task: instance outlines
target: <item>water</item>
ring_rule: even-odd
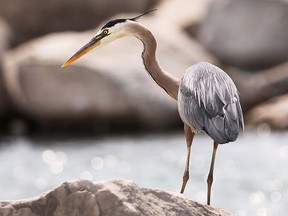
[[[0,172],[0,200],[22,199],[38,195],[55,187],[65,181],[77,179],[89,179],[95,181],[118,179],[130,179],[140,186],[152,188],[158,188],[175,192],[180,190],[186,155],[186,147],[183,134],[171,134],[167,135],[144,135],[131,137],[127,136],[101,138],[53,139],[18,137],[4,139],[0,146],[0,157],[1,161]],[[229,211],[240,216],[256,215],[261,216],[284,216],[288,213],[288,133],[271,133],[261,132],[255,133],[248,133],[241,135],[235,143],[219,146],[216,158],[214,183],[212,189],[212,205]],[[186,188],[185,195],[195,200],[205,204],[206,200],[206,177],[208,173],[212,151],[212,141],[206,136],[196,136],[192,148],[190,171],[190,179]]]

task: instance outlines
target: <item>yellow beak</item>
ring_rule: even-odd
[[[101,34],[94,37],[85,45],[79,50],[63,64],[61,67],[64,67],[69,65],[78,59],[82,56],[86,54],[94,49],[98,46],[100,45],[100,41],[104,36],[105,35]]]

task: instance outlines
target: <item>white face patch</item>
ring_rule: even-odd
[[[128,31],[127,30],[127,24],[130,25],[126,22],[129,22],[129,20],[128,20],[124,22],[116,23],[114,26],[110,27],[104,28],[98,31],[95,37],[99,36],[104,33],[102,32],[104,31],[108,31],[108,35],[103,37],[100,41],[100,44],[95,48],[99,48],[117,39],[130,35]]]
[[[113,26],[108,28],[104,28],[102,31],[104,31],[106,29],[109,31],[109,35],[117,35],[122,34],[126,32],[125,30],[128,30],[124,27],[126,26],[128,21],[124,22],[118,23]]]

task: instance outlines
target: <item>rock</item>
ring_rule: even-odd
[[[288,114],[287,110],[288,94],[288,60],[286,62],[264,70],[260,70],[256,73],[251,73],[248,71],[242,70],[238,68],[226,67],[225,69],[235,83],[240,93],[240,97],[242,109],[245,115],[245,125],[256,127],[261,131],[262,125],[264,132],[266,129],[283,130],[288,129]]]
[[[250,73],[247,71],[239,69],[227,67],[226,70],[229,74],[235,83],[240,93],[241,104],[244,112],[248,111],[259,104],[264,103],[269,100],[275,97],[288,93],[288,60],[282,64],[263,70],[259,70],[258,73]]]
[[[251,110],[247,113],[246,118],[248,124],[253,126],[256,127],[263,125],[265,125],[275,130],[287,130],[288,128],[288,109],[287,111],[288,103],[288,94],[273,98],[264,103],[258,105]]]
[[[24,1],[12,0],[0,0],[0,14],[10,25],[14,33],[14,35],[12,43],[14,46],[36,37],[53,32],[72,30],[79,31],[90,29],[98,25],[100,21],[120,12],[143,12],[159,1],[149,0],[144,1],[140,0],[129,1],[131,0],[114,1],[112,0],[87,0],[77,1],[65,0],[59,1],[55,0],[51,0],[43,2],[31,0]]]
[[[0,61],[1,61],[4,51],[8,49],[9,46],[10,48],[10,43],[9,39],[11,36],[11,30],[8,24],[1,18],[0,19]]]
[[[288,45],[287,41],[288,35],[288,5],[287,1],[241,0],[219,0],[212,1],[208,13],[200,27],[198,38],[206,49],[226,64],[242,68],[251,69],[266,68],[280,63],[288,59]]]
[[[57,126],[64,124],[68,126],[89,122],[105,128],[105,122],[122,128],[128,125],[134,127],[155,128],[162,129],[174,127],[180,123],[176,104],[162,89],[158,87],[145,71],[141,58],[142,44],[136,38],[124,38],[85,56],[67,68],[60,67],[67,58],[89,41],[97,30],[80,33],[71,32],[51,34],[22,45],[11,51],[5,56],[5,70],[4,77],[9,95],[18,111],[41,124],[50,124]],[[141,22],[150,28],[158,40],[158,53],[160,64],[163,68],[173,72],[176,76],[181,77],[186,68],[192,64],[201,61],[208,61],[213,63],[214,59],[209,55],[194,41],[173,25],[162,20],[148,16],[142,18]],[[135,15],[127,14],[116,17],[130,17]]]
[[[180,0],[176,1],[162,1],[161,4],[157,7],[158,9],[155,13],[155,15],[158,19],[174,25],[178,27],[179,28],[184,29],[188,26],[194,25],[200,23],[203,19],[207,11],[210,0]]]
[[[17,215],[26,216],[61,216],[65,215],[100,216],[149,216],[153,215],[162,216],[162,215],[179,216],[227,216],[232,214],[216,208],[200,204],[189,199],[183,195],[178,194],[155,189],[150,189],[142,188],[129,181],[119,180],[95,183],[83,180],[81,181],[66,182],[53,190],[47,193],[31,199],[22,200],[18,201],[0,202],[0,216],[7,216]]]
[[[9,104],[6,92],[5,91],[2,75],[3,71],[3,64],[2,66],[4,52],[8,49],[10,43],[9,39],[11,35],[11,31],[8,25],[5,21],[0,18],[0,120],[3,120],[3,118],[6,118],[9,108]]]

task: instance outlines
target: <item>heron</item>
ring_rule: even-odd
[[[147,12],[133,18],[115,19],[107,22],[86,45],[81,48],[61,66],[63,67],[67,66],[89,52],[106,45],[115,40],[121,38],[128,36],[133,36],[142,41],[144,48],[142,54],[143,63],[146,70],[157,84],[169,95],[176,100],[180,117],[184,124],[184,130],[186,138],[187,154],[184,173],[180,193],[184,193],[185,188],[189,178],[189,167],[192,142],[195,135],[203,132],[209,135],[213,141],[213,149],[211,162],[207,180],[207,205],[210,205],[211,195],[211,189],[213,181],[214,166],[217,148],[219,144],[223,144],[235,141],[238,137],[239,131],[244,129],[243,115],[238,91],[233,81],[223,70],[216,66],[207,62],[200,62],[193,65],[188,68],[181,79],[176,77],[162,69],[159,65],[156,56],[156,52],[157,42],[151,31],[137,20],[153,10]]]

